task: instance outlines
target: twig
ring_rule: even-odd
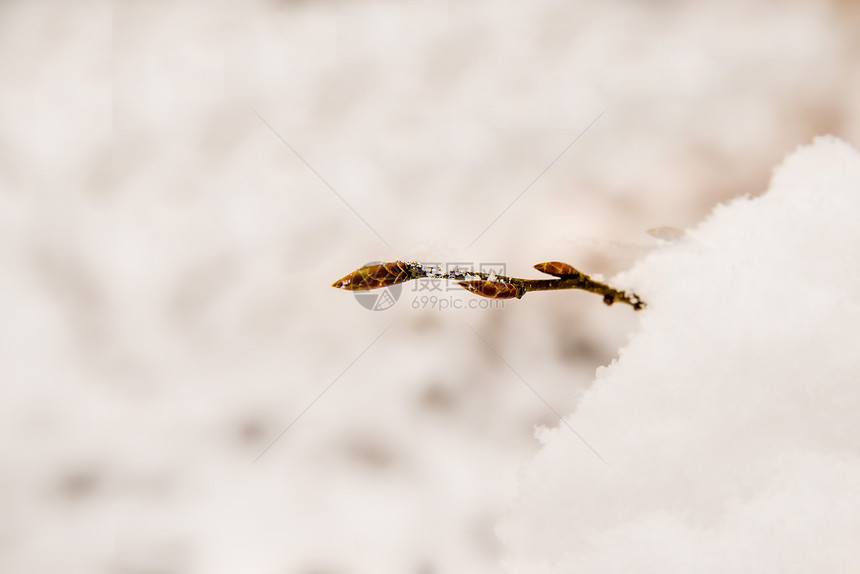
[[[617,301],[631,305],[636,310],[644,309],[645,303],[635,293],[616,290],[608,285],[594,280],[566,263],[556,262],[539,263],[534,266],[538,271],[557,277],[553,279],[524,279],[468,270],[458,269],[443,271],[439,267],[415,262],[396,261],[364,266],[335,282],[332,287],[348,290],[367,290],[381,288],[415,279],[428,278],[454,280],[465,289],[481,296],[498,299],[520,298],[528,292],[573,289],[585,290],[602,296],[605,304],[610,305]]]

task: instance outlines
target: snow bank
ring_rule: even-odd
[[[649,303],[639,331],[610,366],[599,369],[596,381],[569,422],[610,464],[604,464],[565,427],[540,433],[544,447],[522,473],[519,498],[498,530],[506,546],[505,572],[855,572],[860,562],[860,360],[860,274],[856,260],[860,244],[860,154],[836,138],[821,138],[791,155],[775,172],[768,193],[756,199],[742,198],[721,207],[682,240],[652,254],[619,280],[635,287]]]

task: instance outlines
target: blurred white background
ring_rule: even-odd
[[[0,3],[0,570],[4,572],[150,574],[273,572],[290,574],[496,572],[501,549],[493,528],[515,495],[518,467],[536,451],[535,427],[558,427],[557,413],[571,413],[598,366],[608,364],[638,322],[630,307],[606,307],[592,294],[570,292],[534,294],[496,310],[415,310],[411,284],[391,310],[370,312],[330,283],[370,260],[504,262],[511,275],[535,277],[530,265],[555,258],[609,277],[657,244],[644,230],[665,224],[684,229],[727,198],[764,192],[772,165],[815,134],[832,133],[860,146],[860,6],[853,1],[541,1],[529,2],[386,0],[262,2],[7,2]],[[473,300],[459,290],[443,296]],[[571,448],[584,448],[571,432]]]

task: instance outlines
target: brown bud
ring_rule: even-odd
[[[517,284],[494,281],[480,280],[472,280],[470,281],[458,281],[458,284],[465,289],[480,296],[497,299],[502,299],[519,298],[521,295]]]
[[[365,266],[351,273],[332,284],[333,287],[348,290],[367,290],[385,287],[407,281],[413,278],[408,264],[401,261],[396,261]]]
[[[534,268],[544,273],[559,277],[578,277],[582,274],[572,266],[568,264],[556,261],[551,261],[534,265]]]

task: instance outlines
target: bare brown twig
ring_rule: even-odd
[[[415,279],[430,278],[454,280],[465,289],[480,296],[498,299],[520,298],[528,292],[571,289],[580,289],[601,295],[605,304],[610,305],[617,301],[631,305],[636,311],[644,308],[645,304],[637,294],[617,290],[603,283],[596,281],[568,264],[554,261],[536,264],[534,269],[556,277],[555,279],[524,279],[467,270],[456,269],[443,272],[439,267],[414,262],[395,261],[386,263],[367,265],[347,275],[334,283],[333,287],[349,290],[367,290],[381,288]]]

